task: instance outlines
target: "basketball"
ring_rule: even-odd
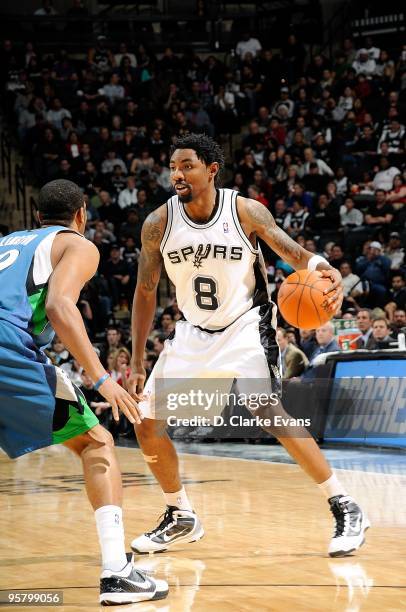
[[[325,309],[326,297],[323,293],[325,289],[330,288],[332,283],[329,278],[323,277],[319,271],[311,271],[304,269],[296,271],[287,277],[280,287],[278,294],[278,306],[283,317],[289,324],[295,327],[305,329],[311,329],[318,328],[329,320],[333,315]]]

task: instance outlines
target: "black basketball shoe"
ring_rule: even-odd
[[[100,584],[100,596],[99,600],[102,605],[115,605],[133,603],[163,599],[168,595],[168,584],[163,580],[156,579],[139,569],[135,569],[131,563],[128,563],[123,570],[116,572],[108,570],[104,570],[101,575]]]
[[[365,542],[365,531],[370,527],[370,523],[364,512],[355,502],[352,497],[340,495],[329,499],[330,508],[335,520],[335,529],[333,537],[330,543],[328,552],[331,557],[340,557],[345,556],[358,549]]]
[[[157,527],[150,532],[146,532],[132,541],[131,546],[132,550],[138,554],[147,553],[162,552],[170,548],[176,544],[194,542],[201,539],[204,535],[204,531],[199,519],[193,511],[181,510],[173,506],[168,506],[162,520]]]

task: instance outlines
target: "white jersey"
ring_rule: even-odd
[[[263,268],[261,272],[254,269],[263,262],[260,250],[253,247],[243,230],[238,219],[236,204],[238,192],[228,189],[217,189],[218,206],[214,216],[206,223],[196,223],[189,218],[182,203],[176,195],[167,201],[168,218],[166,228],[161,244],[161,250],[168,276],[175,286],[178,305],[186,320],[195,326],[214,331],[226,328],[254,306],[269,302]]]

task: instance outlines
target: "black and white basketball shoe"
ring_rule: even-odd
[[[99,600],[102,605],[116,605],[163,599],[168,595],[168,585],[166,581],[153,578],[147,573],[134,567],[130,562],[123,569],[117,573],[109,570],[104,570],[101,575],[100,582],[100,595]]]
[[[343,557],[358,549],[365,542],[365,532],[370,526],[370,522],[362,510],[356,503],[352,497],[348,496],[339,495],[329,499],[330,508],[335,520],[335,529],[334,534],[329,546],[328,552],[330,557]]]
[[[204,534],[204,530],[198,517],[193,511],[181,510],[173,506],[168,506],[162,520],[155,529],[140,536],[132,541],[131,546],[132,550],[139,554],[161,552],[173,547],[174,545],[194,542],[200,540]]]

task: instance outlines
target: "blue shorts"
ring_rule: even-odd
[[[62,370],[49,363],[45,355],[35,345],[29,334],[5,321],[0,320],[0,446],[12,459],[27,453],[57,443],[61,443],[86,431],[98,424],[98,420],[88,406],[81,391],[70,381]]]

